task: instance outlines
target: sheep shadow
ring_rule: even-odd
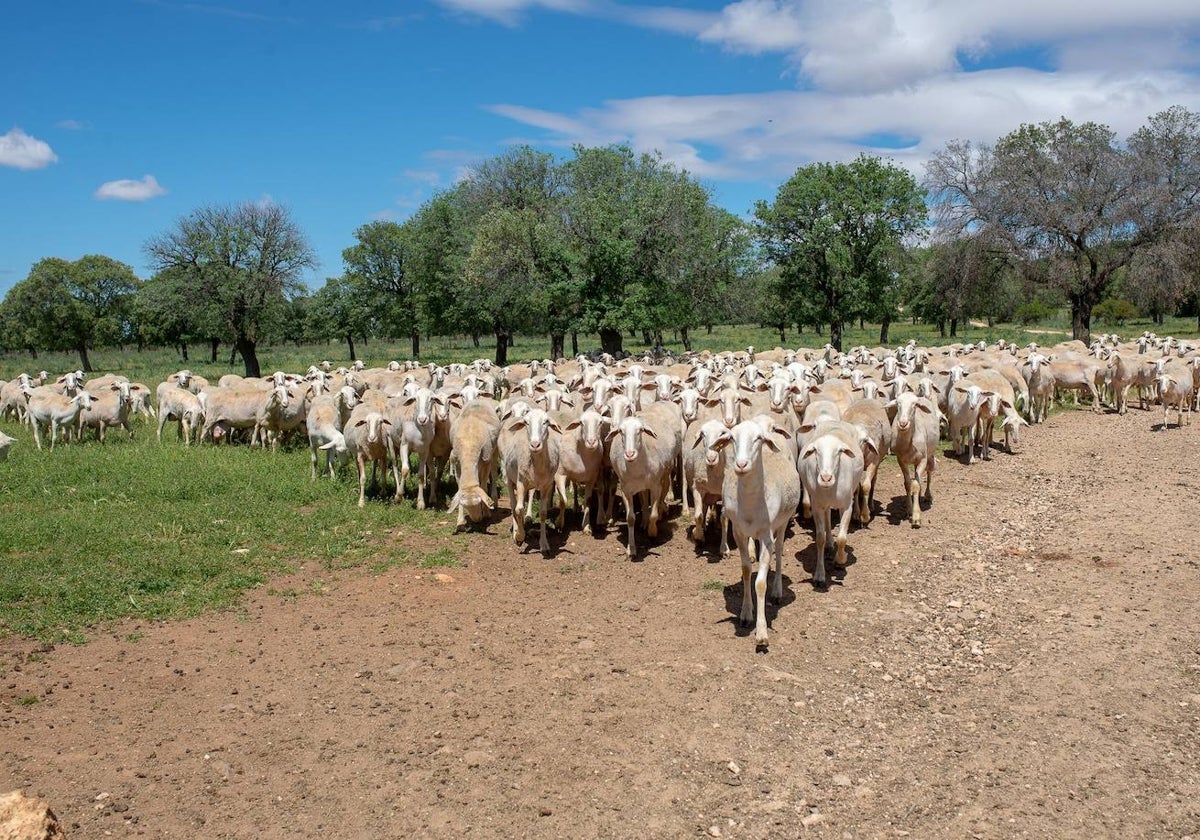
[[[721,621],[734,624],[736,637],[745,637],[754,634],[754,623],[743,624],[740,619],[743,597],[743,585],[740,579],[735,583],[723,587],[723,595],[728,616]],[[766,614],[768,627],[773,624],[780,610],[792,604],[796,599],[792,578],[785,573],[783,577],[783,598],[776,600],[770,596],[770,581],[774,574],[773,569],[768,580],[768,596],[766,600]],[[753,591],[750,600],[755,601]],[[753,575],[750,583],[753,585]]]
[[[846,547],[846,565],[838,566],[833,559],[833,549],[828,545],[825,562],[826,580],[824,586],[817,584],[813,577],[816,568],[817,556],[817,549],[815,539],[807,547],[795,553],[795,558],[809,576],[806,582],[810,584],[815,591],[827,591],[835,585],[842,586],[848,570],[852,566],[856,564],[857,558],[853,546],[848,543]]]

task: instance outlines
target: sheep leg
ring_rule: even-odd
[[[425,495],[425,490],[428,479],[430,454],[427,452],[419,454],[418,480],[417,489],[417,502],[416,506],[418,510],[423,510],[426,508]]]
[[[755,630],[755,640],[757,644],[765,646],[768,642],[768,633],[766,613],[767,578],[769,574],[774,547],[771,536],[769,532],[766,538],[759,541],[758,552],[758,566],[755,581],[756,606],[757,610]]]
[[[636,541],[635,537],[636,523],[635,509],[632,496],[622,491],[621,496],[626,508],[626,522],[628,531],[627,550],[627,558],[634,559],[636,555]]]
[[[813,576],[814,586],[824,587],[826,583],[825,557],[830,529],[831,515],[829,508],[822,510],[814,510],[814,524],[816,547]]]
[[[728,533],[730,526],[723,510],[719,518],[720,535],[719,555],[722,559],[726,558],[729,552],[728,537]]]
[[[546,526],[547,512],[553,498],[553,484],[548,484],[538,489],[539,501],[539,519],[540,529],[539,548],[544,557],[550,554],[550,546],[546,534]]]
[[[592,535],[592,529],[591,518],[592,510],[592,500],[596,491],[595,484],[583,484],[582,530],[585,535]],[[576,492],[579,485],[575,485]]]
[[[840,568],[844,568],[846,564],[846,547],[848,531],[851,517],[849,509],[840,513],[838,530],[836,536],[836,546],[835,565]]]
[[[785,523],[773,537],[773,546],[775,558],[775,571],[771,593],[772,599],[777,603],[782,601],[784,593],[783,589],[782,572],[783,549],[786,536],[787,523]]]
[[[561,502],[558,509],[557,524],[558,530],[563,530],[565,526],[565,514],[568,503],[566,489],[566,484],[567,480],[565,474],[558,472],[554,478],[554,487]],[[551,495],[552,499],[554,495],[552,491]]]
[[[702,494],[693,482],[690,488],[691,495],[693,500],[692,509],[694,513],[692,517],[692,537],[695,543],[700,544],[704,541],[704,506]]]
[[[356,455],[356,465],[358,476],[360,490],[358,502],[358,507],[362,508],[365,507],[365,491],[366,469],[363,453],[359,452]]]
[[[515,482],[515,502],[512,507],[513,523],[513,542],[518,545],[523,545],[525,538],[525,519],[527,500],[527,491],[524,484],[519,480]],[[510,500],[514,497],[510,491]]]
[[[39,423],[34,419],[31,423],[33,431],[36,446],[39,451],[42,449],[41,441],[39,431]]]
[[[743,596],[742,606],[739,618],[742,625],[748,625],[752,622],[754,617],[751,596],[751,565],[748,540],[743,534],[736,531],[734,535],[739,549],[741,564]]]
[[[662,496],[662,491],[661,487],[655,487],[648,491],[649,502],[647,528],[647,533],[650,538],[654,538],[658,536],[659,506]]]

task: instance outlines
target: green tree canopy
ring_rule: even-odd
[[[145,246],[146,253],[158,271],[174,270],[188,297],[206,302],[214,317],[231,336],[244,361],[246,377],[261,375],[256,349],[259,341],[278,331],[281,321],[288,315],[288,298],[304,289],[299,279],[304,270],[316,267],[316,257],[306,238],[286,209],[274,204],[258,202],[229,206],[205,206],[178,220],[171,229],[150,239]]]
[[[774,203],[758,202],[755,209],[759,236],[770,259],[779,267],[785,299],[805,301],[815,307],[817,319],[830,325],[830,342],[840,350],[844,322],[869,313],[877,300],[890,296],[897,277],[897,260],[904,243],[922,229],[927,209],[914,179],[906,170],[864,154],[849,164],[818,163],[801,168],[780,188]]]

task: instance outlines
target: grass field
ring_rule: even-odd
[[[160,618],[186,616],[233,604],[245,590],[312,561],[329,569],[354,566],[381,568],[403,563],[428,568],[459,562],[458,540],[451,536],[451,518],[442,510],[414,511],[411,499],[399,505],[375,498],[359,511],[353,467],[344,470],[337,480],[309,481],[308,448],[297,446],[274,454],[242,446],[183,448],[171,430],[161,446],[154,440],[153,427],[135,421],[135,440],[111,432],[105,446],[93,440],[38,453],[27,428],[0,420],[0,429],[18,439],[7,462],[0,463],[0,635],[13,634],[51,641],[82,639],[90,626],[117,617]],[[175,351],[96,351],[91,355],[97,373],[118,372],[152,385],[183,365]],[[710,336],[700,329],[693,337],[696,349],[769,348],[778,344],[776,332],[750,327],[716,327]],[[262,348],[262,369],[299,370],[323,358],[344,362],[344,345]],[[16,355],[0,359],[0,379],[43,367],[57,373],[77,366],[75,356],[45,353],[36,361]],[[424,340],[426,360],[467,360],[492,353],[489,347],[474,348],[469,338]],[[1010,325],[993,329],[967,326],[957,340],[1030,340],[1031,334]],[[944,343],[931,328],[898,323],[891,328],[892,345],[915,338],[925,345]],[[407,344],[361,344],[360,356],[371,365],[406,356]],[[509,354],[515,360],[546,355],[549,343],[537,337],[521,337]],[[221,365],[191,360],[187,366],[212,380],[231,370],[225,350]],[[1194,322],[1179,319],[1156,331],[1181,336],[1195,336]],[[435,534],[438,547],[425,554],[414,554],[404,538],[416,532],[425,546]],[[876,342],[877,329],[848,331],[847,345]],[[819,336],[788,334],[789,345],[819,346]],[[1149,327],[1136,322],[1123,328],[1132,336]],[[1055,335],[1032,334],[1047,344],[1059,339]]]

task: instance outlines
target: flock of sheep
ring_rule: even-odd
[[[557,495],[557,526],[564,528],[566,506],[582,502],[583,531],[611,522],[619,498],[628,528],[627,556],[636,558],[638,516],[650,539],[676,499],[698,545],[715,526],[724,555],[731,531],[742,562],[742,622],[755,624],[756,642],[767,644],[765,602],[772,559],[771,595],[782,598],[782,556],[787,527],[797,512],[814,522],[816,548],[815,585],[826,584],[825,553],[832,546],[838,566],[844,565],[850,519],[870,523],[878,464],[893,453],[903,473],[911,526],[921,525],[922,502],[931,504],[936,452],[944,428],[957,456],[989,458],[997,425],[1010,452],[1022,426],[1043,420],[1050,402],[1063,391],[1089,392],[1095,412],[1106,402],[1123,414],[1132,388],[1144,409],[1155,399],[1182,424],[1199,399],[1200,351],[1148,332],[1133,343],[1106,334],[1090,345],[1069,341],[1052,348],[960,344],[929,349],[910,343],[897,349],[747,351],[614,359],[606,354],[496,368],[486,361],[445,366],[392,362],[385,368],[313,366],[302,376],[280,372],[258,380],[225,375],[216,386],[183,369],[155,388],[159,440],[166,423],[175,421],[185,442],[247,437],[250,443],[274,448],[289,434],[308,436],[312,475],[333,474],[342,458],[356,462],[360,508],[366,501],[368,464],[373,486],[391,471],[396,501],[403,497],[415,455],[417,508],[436,503],[441,478],[449,465],[458,484],[450,504],[460,527],[489,520],[502,478],[510,500],[512,539],[522,546],[534,494],[538,494],[539,549],[549,553],[545,521]],[[88,429],[125,428],[135,412],[155,416],[148,387],[113,375],[86,380],[77,370],[51,382],[47,374],[21,376],[0,386],[0,416],[16,416],[31,425],[39,449],[43,434],[78,438]],[[0,459],[12,441],[0,434]]]

